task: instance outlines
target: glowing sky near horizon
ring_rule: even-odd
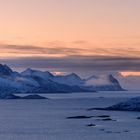
[[[0,59],[20,57],[62,57],[77,56],[104,57],[102,56],[111,57],[116,57],[137,58],[139,61],[140,55],[140,27],[139,29],[140,21],[140,0],[0,0],[0,20],[1,18],[0,27]]]
[[[127,77],[128,76],[140,76],[140,72],[121,72],[122,75]]]

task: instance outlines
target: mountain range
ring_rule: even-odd
[[[104,91],[110,91],[108,90],[114,91],[123,90],[116,78],[115,79],[113,75],[104,75],[92,76],[86,79],[81,79],[78,75],[74,73],[68,75],[60,76],[62,75],[56,76],[51,73],[47,71],[43,72],[44,71],[34,70],[29,68],[24,71],[19,73],[20,72],[13,71],[9,66],[0,64],[0,92],[1,96],[6,94],[15,93],[61,93],[80,92],[85,92]]]

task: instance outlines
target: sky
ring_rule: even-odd
[[[30,67],[43,70],[48,70],[56,72],[76,72],[82,75],[86,75],[98,72],[121,72],[125,75],[133,74],[140,75],[140,27],[139,29],[140,21],[140,0],[0,0],[0,62],[5,63],[17,70],[21,70]]]

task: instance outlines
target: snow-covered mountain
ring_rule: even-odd
[[[29,68],[25,70],[26,71],[21,72],[21,76],[26,77],[38,78],[36,77],[43,79],[43,80],[47,80],[52,77],[54,76],[49,72],[44,72],[37,70],[33,70]]]
[[[122,90],[121,86],[120,86],[118,81],[111,75],[105,75],[97,76],[93,76],[85,80],[86,79],[81,79],[79,76],[74,73],[68,75],[62,76],[55,76],[49,72],[44,72],[37,70],[30,69],[30,68],[20,73],[14,71],[9,67],[6,65],[4,65],[0,64],[0,92],[1,94],[10,93],[59,93],[78,92],[92,92],[96,90]]]
[[[109,107],[105,108],[105,110],[110,110],[125,111],[140,111],[140,97],[135,97],[137,98],[133,98],[128,100],[114,105]]]
[[[87,86],[91,86],[96,90],[102,90],[100,91],[104,90],[102,91],[107,90],[117,90],[115,91],[119,90],[123,90],[119,83],[113,76],[114,75],[108,74],[110,75],[104,74],[100,74],[102,75],[98,75],[90,77],[89,78],[85,80],[85,85]]]
[[[79,76],[74,73],[71,74],[62,76],[56,76],[51,78],[51,80],[52,80],[58,83],[62,84],[66,84],[67,82],[67,85],[72,85],[70,86],[79,85],[83,85],[84,84],[84,80],[82,80]]]
[[[118,73],[119,74],[115,74],[114,76],[119,82],[124,89],[131,90],[140,90],[140,76],[124,76]]]
[[[13,71],[6,65],[4,65],[0,64],[0,75],[3,76],[7,76],[13,73]]]

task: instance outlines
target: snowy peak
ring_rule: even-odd
[[[118,81],[117,82],[117,78],[116,80],[113,75],[109,74],[110,75],[106,74],[108,75],[102,74],[101,75],[93,76],[92,76],[85,80],[85,85],[87,86],[91,86],[95,88],[97,90],[123,90],[120,85]]]
[[[111,75],[99,75],[95,76],[96,75],[92,76],[87,79],[86,80],[86,84],[89,85],[100,86],[107,85],[111,85],[115,83],[113,82],[116,82],[114,77]]]
[[[71,74],[63,76],[57,76],[53,77],[53,79],[52,80],[56,82],[61,84],[74,85],[82,85],[83,84],[83,80],[77,75],[74,73]]]
[[[118,85],[119,83],[117,79],[116,79],[111,75],[109,75],[109,78],[110,82],[114,84],[114,85]]]
[[[84,80],[87,81],[94,79],[98,79],[99,77],[94,75],[86,79]]]
[[[81,80],[81,79],[77,74],[73,73],[70,74],[63,77],[69,78],[75,80]]]
[[[119,82],[124,89],[131,90],[140,90],[140,76],[127,76],[119,75],[115,75],[115,77]]]
[[[27,69],[21,73],[22,76],[31,77],[37,77],[42,79],[47,80],[52,77],[54,76],[49,72],[43,72],[38,70],[34,70],[29,68]]]
[[[0,64],[0,75],[9,75],[13,73],[13,71],[6,65],[4,65]]]
[[[20,73],[22,74],[20,75],[28,76],[33,75],[31,74],[35,71],[29,68],[24,71]]]

